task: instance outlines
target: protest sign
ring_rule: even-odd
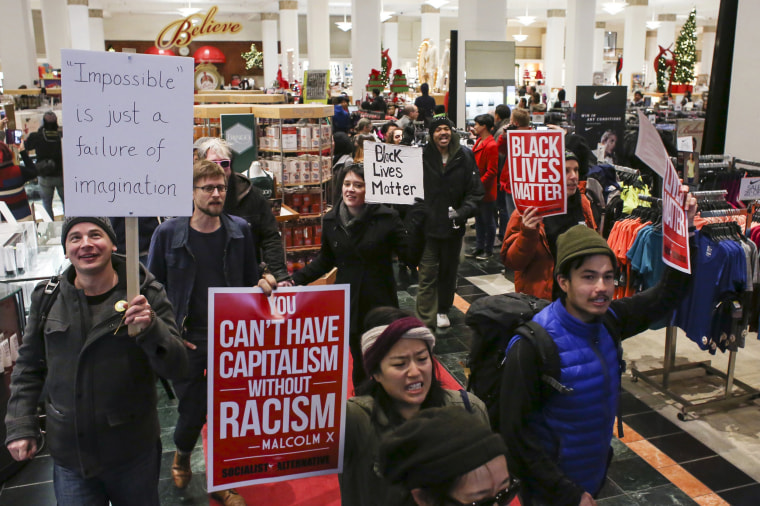
[[[418,147],[396,145],[364,141],[364,172],[366,187],[365,201],[369,203],[413,204],[415,198],[424,199],[422,156],[422,149]]]
[[[561,215],[567,212],[564,147],[564,132],[555,130],[549,131],[507,130],[509,170],[512,193],[516,208],[521,212],[530,207],[535,207],[541,216]]]
[[[681,182],[662,141],[654,126],[648,121],[642,112],[638,110],[639,120],[639,131],[635,155],[663,178],[662,210],[663,216],[663,246],[662,257],[665,264],[686,273],[691,273],[688,234],[688,223],[686,213],[683,207],[683,196],[681,192]]]
[[[259,288],[213,288],[209,290],[208,411],[208,451],[207,468],[208,490],[215,491],[241,485],[247,485],[341,472],[343,459],[349,324],[349,285],[330,285],[279,289],[269,298]]]
[[[760,177],[745,177],[740,180],[739,200],[746,201],[751,201],[760,199]]]
[[[64,49],[62,53],[63,68],[62,79],[64,134],[62,139],[64,162],[65,210],[67,216],[95,215],[119,217],[160,216],[188,216],[192,214],[193,58]]]

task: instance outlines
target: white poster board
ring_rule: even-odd
[[[745,201],[751,201],[760,199],[760,177],[745,177],[740,180],[740,188],[738,200]]]
[[[364,141],[364,171],[366,188],[365,201],[369,203],[404,204],[413,204],[416,197],[424,200],[422,149],[418,147],[395,145]]]
[[[188,216],[192,214],[193,58],[63,49],[61,53],[64,130],[63,140],[65,203],[65,215],[70,216],[101,216],[124,217],[157,216]]]

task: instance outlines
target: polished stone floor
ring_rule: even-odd
[[[622,505],[716,505],[757,506],[760,501],[760,401],[736,409],[701,412],[685,422],[678,419],[679,410],[674,402],[643,382],[633,382],[628,372],[624,378],[622,402],[623,420],[626,426],[624,438],[612,440],[615,454],[606,483],[597,503],[603,506]],[[484,296],[512,291],[511,273],[504,274],[497,258],[486,261],[463,259],[459,271],[457,298],[450,314],[451,328],[439,331],[436,352],[437,357],[460,382],[465,382],[464,366],[471,340],[471,332],[464,322],[464,313],[471,302]],[[0,491],[0,506],[43,506],[55,504],[52,488],[52,461],[44,451],[6,483]],[[174,449],[171,436],[176,417],[176,401],[170,401],[159,386],[163,452],[160,492],[162,505],[209,505],[204,478],[199,472],[185,491],[179,491],[173,487],[169,478],[169,470]],[[648,331],[625,342],[625,356],[629,366],[645,370],[661,367],[664,350],[664,331]],[[692,401],[720,394],[723,383],[718,379],[700,374],[687,374],[672,383],[671,388]],[[760,343],[752,332],[747,339],[747,347],[737,354],[736,377],[760,389]],[[676,363],[712,359],[715,368],[727,370],[728,356],[708,357],[686,338],[679,339]],[[399,304],[406,309],[413,309],[417,286],[404,276],[399,276]],[[205,468],[201,451],[195,451],[193,469],[197,471]],[[465,248],[472,244],[472,232],[468,229]]]

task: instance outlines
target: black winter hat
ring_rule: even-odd
[[[442,125],[448,125],[453,131],[454,127],[451,121],[446,118],[434,118],[429,125],[429,130],[430,140],[432,143],[433,134],[438,127]]]
[[[425,409],[404,423],[382,440],[379,450],[379,471],[386,479],[395,484],[402,483],[410,489],[427,487],[451,482],[457,478],[485,464],[496,457],[506,455],[507,449],[500,435],[493,433],[489,427],[461,406],[448,406],[446,407]]]
[[[78,223],[92,223],[103,229],[104,231],[109,237],[114,245],[117,243],[116,234],[108,217],[83,217],[67,217],[64,221],[62,230],[61,241],[65,254],[67,236],[71,228]]]

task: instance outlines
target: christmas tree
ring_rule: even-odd
[[[696,60],[696,9],[692,9],[676,41],[675,55],[677,63],[676,69],[673,77],[673,81],[680,84],[690,84],[694,78],[694,72]]]

